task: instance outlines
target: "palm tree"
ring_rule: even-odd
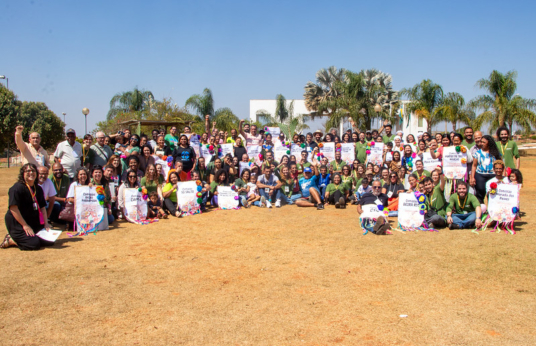
[[[226,108],[221,108],[217,109],[213,118],[216,123],[216,127],[220,130],[227,131],[229,132],[233,129],[237,129],[240,119],[234,114],[230,108],[224,107]]]
[[[463,122],[469,125],[470,122],[472,122],[471,117],[471,110],[465,106],[465,101],[462,95],[458,93],[454,92],[449,92],[445,96],[441,105],[435,109],[435,113],[443,120],[451,123],[453,127],[453,131],[455,131],[459,121]]]
[[[288,118],[290,113],[293,113],[293,100],[287,108],[285,97],[281,94],[276,95],[276,104],[275,117],[279,122],[283,122]]]
[[[484,78],[477,81],[476,86],[486,91],[488,94],[478,96],[470,102],[471,106],[476,109],[481,109],[484,111],[478,116],[482,122],[489,123],[491,126],[490,130],[495,129],[506,124],[509,126],[511,134],[513,125],[517,124],[529,132],[536,124],[536,115],[533,110],[536,108],[536,100],[523,98],[515,93],[517,89],[517,85],[516,81],[517,75],[517,71],[510,71],[505,74],[493,70],[487,79]]]
[[[154,101],[154,94],[150,91],[140,90],[136,87],[131,91],[124,92],[122,93],[118,93],[111,98],[110,105],[110,109],[107,115],[107,119],[109,120],[115,117],[118,113],[122,112],[126,113],[131,112],[140,112],[144,110],[147,106],[148,102]]]
[[[338,92],[335,87],[335,83],[344,81],[345,75],[345,69],[338,69],[334,66],[332,66],[327,69],[321,68],[316,74],[316,84],[310,81],[306,83],[305,87],[304,98],[307,110],[312,111],[312,119],[314,119],[320,103],[322,102],[338,96]]]
[[[193,95],[186,100],[185,107],[189,107],[194,110],[194,111],[200,118],[204,119],[206,115],[210,115],[210,120],[212,121],[215,114],[214,109],[214,102],[212,93],[210,89],[205,88],[202,95],[196,94]]]
[[[396,105],[399,99],[399,93],[392,88],[392,76],[376,69],[361,70],[361,72],[365,81],[366,96],[369,104],[373,106],[377,105],[381,105],[381,111],[376,115],[382,118],[392,120],[394,114],[396,113],[397,109]]]
[[[427,79],[419,83],[408,89],[405,88],[400,91],[400,96],[407,96],[410,101],[406,106],[406,113],[409,118],[412,113],[427,120],[427,130],[430,134],[433,125],[434,126],[442,120],[440,115],[435,110],[443,103],[443,90],[441,86]]]
[[[310,128],[306,123],[310,116],[302,114],[294,115],[294,100],[288,102],[282,94],[278,94],[276,97],[276,108],[275,115],[272,116],[267,110],[261,110],[257,111],[257,119],[262,119],[264,123],[261,127],[270,126],[278,126],[285,135],[287,139],[291,138],[296,133],[300,133],[304,130]]]

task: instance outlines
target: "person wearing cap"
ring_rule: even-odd
[[[317,130],[313,133],[315,140],[315,141],[317,144],[322,142],[323,132],[321,130]]]
[[[371,192],[365,193],[358,202],[357,209],[358,214],[363,214],[363,210],[362,206],[369,205],[374,205],[386,207],[388,206],[388,197],[381,192],[381,182],[378,180],[374,180],[372,183],[372,188]],[[377,235],[385,235],[387,230],[391,228],[388,221],[383,215],[376,218],[376,222],[373,218],[364,218],[362,221],[362,225],[364,225],[365,230],[369,231]]]
[[[388,120],[384,120],[384,122],[382,126],[379,130],[379,134],[381,134],[385,129],[385,135],[382,136],[383,142],[385,143],[392,142],[394,139],[395,135],[393,134],[392,133],[392,125],[388,123]]]
[[[66,133],[67,140],[59,143],[54,154],[55,162],[61,163],[66,172],[72,181],[73,180],[76,172],[81,165],[82,147],[80,143],[76,142],[76,134],[73,128],[69,128]]]
[[[324,209],[324,206],[321,201],[320,192],[318,188],[318,170],[317,165],[310,167],[304,168],[303,175],[299,180],[299,184],[301,192],[302,198],[296,201],[296,205],[299,207],[317,207],[318,211]]]
[[[366,150],[367,144],[365,140],[365,135],[362,131],[360,134],[359,132],[359,140],[356,142],[355,147],[355,152],[356,158],[359,162],[360,163],[365,163],[366,161],[366,155],[367,157]]]
[[[50,169],[50,159],[48,154],[44,148],[40,146],[41,138],[38,132],[34,132],[30,133],[29,138],[29,143],[23,142],[22,134],[24,127],[20,125],[16,127],[15,140],[17,147],[21,153],[21,161],[23,165],[27,163],[31,163],[39,167],[44,166]]]
[[[365,133],[366,140],[367,142],[371,141],[373,137],[372,132],[371,130],[367,130]]]

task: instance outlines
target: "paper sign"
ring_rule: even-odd
[[[247,147],[247,152],[250,159],[254,159],[254,161],[259,167],[262,163],[262,160],[260,160],[259,155],[260,155],[262,150],[262,146],[256,145],[252,145]]]
[[[273,140],[278,137],[281,132],[280,128],[278,127],[267,127],[267,131],[265,132],[269,132],[272,136],[272,140]]]
[[[157,164],[160,164],[162,167],[162,172],[164,180],[164,181],[167,180],[167,176],[170,169],[170,168],[168,165],[167,161],[161,160],[163,159],[157,159],[159,160],[155,160],[155,168]]]
[[[355,144],[353,143],[341,143],[341,159],[351,165],[355,159]]]
[[[211,154],[209,149],[205,146],[207,145],[201,145],[200,148],[200,152],[201,156],[205,158],[205,164],[207,165],[211,162],[213,155],[214,154]]]
[[[384,143],[374,143],[374,144],[370,149],[370,154],[367,155],[367,163],[371,161],[374,165],[378,165],[381,166],[383,163],[383,153]]]
[[[249,162],[239,162],[239,175],[241,178],[243,170],[248,169],[250,169],[251,163]]]
[[[438,159],[434,159],[432,158],[430,153],[429,152],[425,152],[424,154],[423,152],[423,159],[422,159],[424,170],[426,170],[430,172],[434,171],[437,167],[442,165],[441,161]]]
[[[87,186],[75,186],[75,221],[78,228],[78,232],[82,234],[95,231],[97,230],[97,226],[101,223],[104,217],[104,208],[98,202],[96,188]]]
[[[412,228],[421,226],[424,220],[424,215],[420,215],[420,208],[419,203],[416,198],[414,193],[399,193],[398,210],[398,220],[400,224],[404,227]]]
[[[516,215],[514,214],[512,209],[515,207],[519,208],[519,185],[500,183],[502,184],[497,184],[496,193],[488,195],[488,212],[492,220],[500,222],[510,222],[514,221]]]
[[[377,218],[384,215],[383,211],[378,210],[378,206],[375,204],[368,204],[362,206],[363,213],[361,213],[359,217],[362,218]]]
[[[287,152],[289,149],[285,146],[283,146],[281,142],[277,141],[273,149],[274,151],[274,160],[278,162],[281,162],[281,160],[284,155],[288,155]]]
[[[320,153],[322,153],[328,160],[330,162],[334,160],[335,160],[335,143],[333,142],[326,142],[328,143],[323,143],[323,147],[321,148],[320,149]]]
[[[443,166],[443,172],[446,178],[451,179],[464,179],[467,169],[466,163],[462,163],[462,159],[467,160],[467,153],[456,152],[455,147],[444,147],[442,156]]]
[[[142,197],[142,193],[138,189],[134,188],[127,188],[123,190],[124,192],[124,215],[127,220],[133,223],[140,224],[147,219],[147,203]]]
[[[182,216],[194,215],[200,213],[200,206],[196,199],[198,199],[197,194],[197,185],[195,181],[189,181],[185,182],[178,182],[177,195],[177,206],[180,211]]]
[[[233,143],[226,143],[220,145],[221,149],[221,152],[218,153],[220,159],[228,154],[232,154],[231,155],[232,158],[234,155]]]
[[[198,135],[193,134],[189,133],[191,134],[181,134],[181,136],[184,135],[186,135],[189,139],[190,146],[194,149],[195,152],[197,157],[200,157],[200,141]]]
[[[236,197],[239,195],[236,192],[232,190],[230,186],[219,186],[217,187],[218,197],[218,205],[220,209],[235,209],[238,207],[239,201]]]
[[[50,229],[49,231],[45,231],[47,230],[45,229],[42,230],[35,234],[42,239],[51,242],[55,242],[62,232],[61,230]]]

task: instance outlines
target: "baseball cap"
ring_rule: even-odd
[[[70,128],[66,131],[66,135],[67,134],[71,133],[76,134],[75,130],[71,128]]]
[[[305,169],[304,167],[304,173],[312,173],[312,171],[310,167],[306,167]]]

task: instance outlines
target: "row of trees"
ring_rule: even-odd
[[[387,119],[393,121],[398,120],[398,111],[401,106],[401,99],[405,97],[410,101],[403,116],[408,116],[412,113],[427,120],[429,133],[432,127],[443,121],[451,123],[455,130],[459,122],[477,128],[486,123],[490,125],[490,131],[505,125],[512,129],[514,124],[519,126],[529,133],[536,124],[536,100],[524,98],[517,93],[517,72],[513,71],[503,74],[495,70],[488,77],[477,81],[476,85],[486,93],[466,102],[461,94],[454,92],[445,93],[442,87],[428,79],[410,88],[404,88],[398,92],[392,89],[392,78],[389,74],[373,69],[356,72],[331,67],[319,70],[316,74],[316,83],[308,82],[305,86],[304,98],[307,109],[312,112],[312,117],[329,116],[326,127],[338,127],[341,121],[348,119],[361,129],[370,129],[372,121],[377,118]]]
[[[0,84],[0,151],[3,152],[9,146],[11,149],[16,148],[14,138],[15,128],[18,124],[24,126],[23,137],[27,141],[30,133],[37,132],[42,136],[41,144],[44,148],[49,149],[55,148],[58,142],[64,139],[64,130],[65,124],[55,113],[48,109],[45,103],[29,101],[20,101],[13,92]]]

